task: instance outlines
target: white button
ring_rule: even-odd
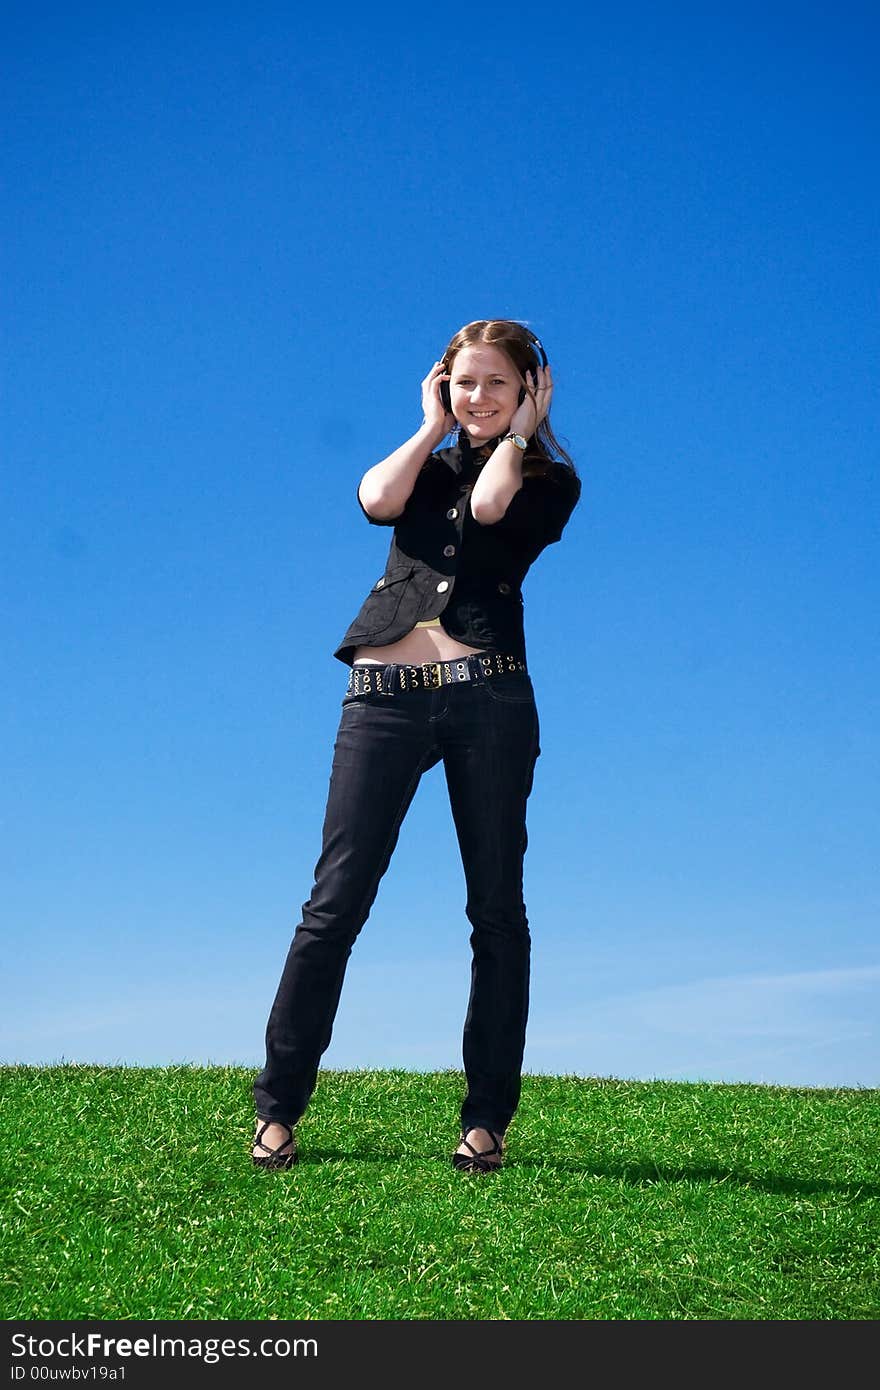
[[[447,511],[447,519],[455,520],[458,516],[458,512],[457,508],[453,507]]]
[[[382,578],[377,583],[375,587],[377,588],[381,588],[384,584],[386,579]]]
[[[455,546],[451,544],[444,547],[443,554],[448,557],[455,555]]]
[[[444,580],[437,584],[436,589],[437,593],[442,593],[446,591],[449,587],[449,581]]]

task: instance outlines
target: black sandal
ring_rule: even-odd
[[[472,1126],[462,1133],[460,1143],[470,1150],[470,1154],[454,1153],[452,1157],[452,1164],[458,1170],[471,1173],[489,1173],[497,1171],[503,1166],[504,1134],[489,1129],[485,1126]],[[493,1147],[485,1150],[477,1150],[470,1144],[467,1135],[481,1128],[486,1129],[494,1142]],[[495,1155],[499,1155],[499,1162],[491,1162],[490,1159]]]
[[[254,1165],[271,1169],[286,1169],[292,1167],[298,1159],[292,1127],[276,1121],[265,1120],[255,1136],[253,1146],[265,1150],[267,1157],[251,1155]],[[287,1129],[290,1137],[274,1149],[262,1142],[262,1138],[269,1126],[274,1123],[281,1124],[281,1127]],[[280,1152],[289,1144],[293,1146],[287,1153]]]

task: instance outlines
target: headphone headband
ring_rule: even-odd
[[[533,346],[537,349],[540,359],[540,365],[545,369],[548,365],[548,359],[543,345],[538,337],[529,329],[524,325],[520,325],[528,335]]]
[[[541,368],[545,368],[549,365],[546,352],[541,341],[534,332],[525,325],[515,321],[511,321],[516,323],[528,337],[530,343],[536,349]],[[445,354],[441,360],[446,362]]]

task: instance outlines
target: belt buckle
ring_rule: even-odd
[[[422,670],[428,671],[434,674],[434,679],[429,689],[441,686],[441,662],[425,663]]]

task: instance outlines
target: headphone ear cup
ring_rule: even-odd
[[[450,388],[448,381],[440,381],[439,394],[442,405],[447,413],[452,413]],[[445,356],[441,361],[444,372],[448,372],[449,368]]]

